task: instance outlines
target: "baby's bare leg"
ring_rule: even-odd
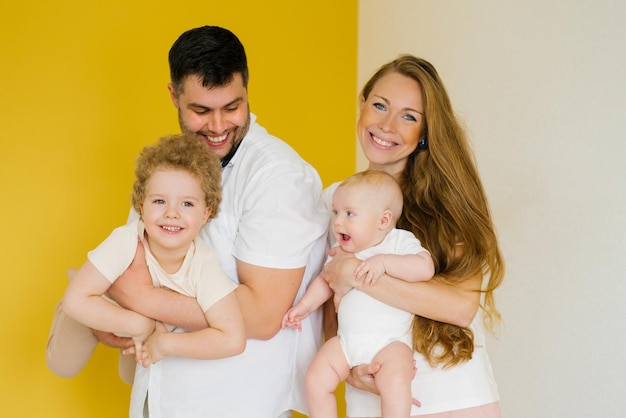
[[[386,418],[391,418],[400,417],[405,418],[409,417],[412,403],[411,382],[413,378],[414,374],[413,351],[405,344],[399,341],[394,341],[379,351],[372,361],[381,364],[381,369],[374,377],[376,385],[381,397],[381,406],[382,416]]]
[[[307,403],[309,408],[310,418],[330,418],[337,417],[337,407],[334,392],[338,385],[347,378],[350,370],[346,359],[339,342],[339,337],[335,336],[326,342],[317,353],[306,373],[306,387]]]

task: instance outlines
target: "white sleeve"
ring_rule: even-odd
[[[398,242],[396,245],[396,250],[398,254],[417,254],[424,251],[428,252],[421,244],[421,242],[415,236],[412,232],[398,229],[397,231],[398,235]]]
[[[325,236],[328,222],[328,213],[321,198],[321,185],[316,176],[298,166],[287,164],[278,164],[259,171],[255,175],[252,182],[246,186],[246,196],[243,202],[243,210],[232,254],[237,258],[248,263],[261,266],[281,268],[296,268],[305,266],[312,249],[321,236]]]
[[[97,247],[88,253],[88,259],[96,268],[101,273],[112,283],[128,268],[135,256],[138,239],[136,223],[117,228]]]

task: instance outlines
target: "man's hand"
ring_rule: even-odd
[[[134,346],[133,340],[130,338],[116,336],[115,334],[92,329],[93,333],[101,343],[107,346],[114,348],[125,349]]]
[[[135,256],[132,262],[125,272],[113,282],[107,293],[110,297],[123,307],[133,310],[132,301],[145,289],[152,290],[154,286],[145,260],[145,250],[142,243],[138,242]]]

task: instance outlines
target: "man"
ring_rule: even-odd
[[[305,369],[321,344],[321,312],[313,316],[300,333],[290,330],[280,330],[282,315],[304,292],[309,282],[319,271],[325,257],[327,214],[321,201],[321,182],[315,170],[305,162],[285,143],[267,133],[250,113],[247,94],[248,70],[244,48],[234,34],[224,28],[204,26],[182,33],[169,52],[171,82],[168,87],[173,104],[177,108],[181,130],[202,139],[222,160],[223,199],[218,217],[203,228],[200,235],[217,253],[227,275],[239,285],[236,292],[244,317],[248,339],[246,351],[238,356],[219,360],[205,361],[168,357],[159,362],[162,393],[149,392],[149,410],[173,417],[175,412],[168,409],[168,399],[186,399],[187,411],[176,411],[179,416],[254,417],[274,418],[293,409],[306,412],[303,385]],[[167,290],[153,287],[139,247],[138,256],[127,272],[115,282],[110,294],[121,305],[147,316],[189,330],[208,326],[195,300]],[[48,364],[58,375],[68,361],[60,359],[59,335],[68,345],[71,333],[56,332],[53,325],[48,352]],[[101,337],[110,345],[125,346],[124,341]],[[132,211],[129,220],[137,218]]]

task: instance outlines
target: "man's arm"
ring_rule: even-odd
[[[135,258],[129,267],[113,284],[107,292],[109,296],[122,306],[146,316],[165,323],[171,324],[189,331],[193,331],[209,327],[205,316],[195,298],[186,296],[165,288],[154,288],[152,281],[145,259],[145,251],[142,244],[138,243]]]
[[[260,267],[237,260],[237,269],[240,285],[235,291],[243,313],[247,338],[258,339],[270,339],[280,330],[282,317],[292,305],[303,277],[305,268],[287,269],[277,269]],[[195,298],[185,296],[167,289],[154,287],[146,264],[143,245],[139,244],[135,258],[125,273],[116,280],[109,290],[109,295],[122,306],[154,319],[191,331],[202,329],[208,327],[205,317]]]
[[[280,331],[282,318],[285,312],[292,306],[303,277],[305,267],[293,269],[282,269],[266,268],[253,265],[237,260],[237,271],[240,282],[240,286],[235,290],[242,310],[248,338],[264,340],[270,339]]]
[[[305,293],[299,301],[299,302],[293,305],[284,315],[281,322],[281,328],[289,327],[301,331],[301,321],[308,317],[310,314],[321,306],[332,297],[333,293],[328,284],[319,274],[309,285]]]

